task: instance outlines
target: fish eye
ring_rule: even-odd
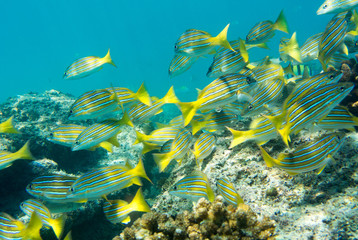
[[[53,133],[50,133],[50,137],[53,137],[54,136]]]
[[[33,185],[31,184],[29,184],[28,187],[30,190],[33,190]]]
[[[176,50],[178,48],[176,44],[174,47]]]
[[[342,92],[346,89],[344,87],[340,87],[340,91]]]
[[[69,190],[70,192],[74,192],[74,188],[72,187],[70,187]]]
[[[326,3],[323,7],[323,9],[326,9],[328,7]]]
[[[20,207],[24,207],[24,203],[22,203],[21,202]]]
[[[71,110],[68,112],[71,114],[74,112]]]
[[[249,110],[252,110],[253,108],[252,104],[251,106],[250,104],[248,107]]]
[[[330,75],[329,77],[332,81],[334,79],[334,75]]]
[[[78,145],[79,143],[79,141],[75,141],[75,144]]]
[[[173,186],[175,187],[172,189],[177,190],[177,186]]]

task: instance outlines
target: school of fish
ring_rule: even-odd
[[[70,108],[68,118],[75,123],[60,125],[53,129],[47,141],[69,147],[72,151],[104,149],[110,153],[121,144],[117,140],[118,134],[131,128],[136,134],[136,140],[133,144],[143,144],[142,154],[151,153],[160,172],[167,171],[173,166],[189,159],[188,155],[192,154],[195,161],[192,173],[181,178],[168,191],[172,195],[195,202],[203,197],[210,201],[214,200],[215,194],[205,173],[201,170],[204,159],[210,160],[223,131],[233,135],[229,148],[236,151],[244,141],[255,141],[267,167],[276,167],[290,175],[314,171],[321,173],[344,142],[345,134],[341,129],[353,131],[358,124],[358,118],[352,115],[347,108],[339,105],[355,86],[351,82],[341,82],[340,62],[358,50],[355,38],[358,34],[358,12],[354,9],[358,4],[358,0],[326,0],[318,10],[317,15],[335,13],[324,30],[308,38],[300,47],[297,41],[297,32],[291,34],[283,10],[275,21],[267,20],[256,23],[246,35],[232,41],[227,40],[228,24],[216,37],[202,30],[189,29],[182,33],[174,45],[174,56],[169,67],[169,76],[173,78],[189,70],[192,65],[203,57],[214,56],[205,76],[215,79],[198,92],[197,100],[190,102],[182,102],[177,98],[173,87],[161,98],[150,96],[144,84],[135,92],[127,88],[111,86],[86,92],[77,98]],[[110,223],[131,223],[130,212],[149,212],[150,208],[142,191],[143,180],[153,183],[146,174],[145,165],[140,157],[135,167],[128,163],[93,169],[78,176],[58,174],[37,177],[27,184],[26,191],[31,197],[19,206],[22,212],[30,218],[28,224],[0,212],[0,239],[41,239],[40,230],[43,226],[51,228],[58,239],[71,239],[71,232],[64,232],[67,212],[77,208],[87,201],[103,199],[103,213]],[[76,60],[65,70],[64,79],[80,79],[100,71],[107,63],[117,68],[108,51],[104,57],[89,56]],[[249,49],[257,47],[268,50],[267,42],[274,37],[276,30],[290,35],[281,39],[278,48],[279,61],[268,57],[256,62],[250,62]],[[225,176],[215,181],[218,193],[230,204],[237,206],[244,202],[232,182]],[[182,114],[165,123],[156,123],[156,129],[149,133],[142,130],[142,124],[150,122],[152,117],[163,112],[162,107],[167,104],[175,104]],[[0,151],[0,170],[11,166],[13,162],[19,159],[35,160],[30,151],[30,141],[15,153]],[[310,131],[326,130],[324,134],[308,143],[293,147],[292,140],[303,129]],[[139,186],[137,192],[130,202],[119,199],[108,199],[107,195],[133,185]],[[274,159],[264,145],[272,139],[280,139],[289,148],[289,152],[282,152]],[[0,134],[20,134],[12,117],[0,125]],[[252,119],[247,130],[234,129],[232,124],[243,119]],[[309,68],[312,61],[319,61],[322,71],[314,72]],[[77,125],[75,121],[93,119],[97,122],[89,126]]]

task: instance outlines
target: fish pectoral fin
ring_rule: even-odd
[[[129,215],[128,216],[120,222],[123,224],[127,224],[130,223],[131,219]]]
[[[326,166],[326,164],[323,165],[323,166],[318,169],[317,174],[318,175],[323,171]]]

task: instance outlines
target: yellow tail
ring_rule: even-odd
[[[108,51],[105,57],[102,58],[105,63],[108,63],[114,66],[115,67],[117,67],[112,60],[110,54],[110,49],[108,49]]]
[[[21,132],[16,129],[13,124],[13,117],[12,115],[9,119],[4,122],[0,124],[0,132],[3,133],[11,133],[20,134]]]
[[[277,130],[279,134],[280,134],[283,141],[286,145],[287,147],[291,147],[289,145],[290,139],[289,135],[290,133],[290,129],[289,125],[286,124],[282,129],[279,129]]]
[[[197,102],[195,101],[196,102],[178,103],[178,106],[182,113],[184,121],[184,126],[186,126],[190,123],[196,112],[198,108],[197,106]]]
[[[136,135],[136,139],[134,143],[132,144],[135,145],[139,143],[143,143],[144,141],[148,141],[149,137],[149,136],[142,133],[136,130],[135,129]]]
[[[117,136],[120,132],[117,133],[117,134],[108,139],[107,138],[107,142],[108,142],[113,145],[117,147],[121,146],[120,145],[120,143],[118,141]]]
[[[167,93],[162,99],[163,102],[166,103],[179,103],[180,101],[176,96],[174,90],[173,86],[172,86]]]
[[[296,32],[294,32],[292,36],[287,45],[286,49],[284,49],[285,52],[294,59],[298,62],[301,63],[302,61],[301,57],[301,53],[297,40],[296,36]]]
[[[142,142],[143,144],[142,154],[144,154],[154,150],[160,150],[161,148],[162,147],[155,144],[144,142]]]
[[[35,159],[32,155],[29,148],[29,141],[26,142],[26,143],[21,149],[14,153],[14,155],[16,158],[17,159],[24,159],[35,160]]]
[[[229,49],[234,52],[236,52],[231,46],[227,39],[227,32],[230,24],[228,24],[217,36],[213,38],[212,43],[214,45],[219,45],[227,49]]]
[[[245,41],[241,39],[240,38],[239,50],[242,57],[245,63],[248,63],[249,59],[249,56],[246,48]]]
[[[71,231],[69,231],[64,239],[65,240],[72,240],[72,235]]]
[[[289,32],[287,21],[284,15],[283,11],[282,9],[275,23],[274,24],[274,29],[282,31],[286,33],[290,33]]]
[[[58,239],[62,236],[64,228],[64,227],[66,220],[66,216],[64,215],[62,215],[58,218],[54,219],[50,219],[49,222],[49,223]]]
[[[170,153],[160,154],[153,154],[153,157],[155,161],[159,168],[159,171],[162,172],[166,169],[170,162],[171,162],[172,158],[171,159],[172,154],[169,152]]]
[[[252,132],[252,130],[244,131],[239,131],[232,129],[228,127],[226,128],[232,133],[233,137],[233,139],[231,143],[229,148],[232,148],[239,144],[240,144],[246,141],[251,138]]]
[[[133,211],[144,212],[150,212],[151,210],[149,206],[146,202],[141,189],[140,187],[133,199],[131,203],[130,204],[129,208]]]
[[[36,211],[33,211],[32,215],[31,216],[30,221],[25,228],[20,233],[20,234],[22,237],[22,239],[41,240],[42,240],[41,236],[40,235],[40,229],[42,228],[43,224],[40,217]]]
[[[194,135],[199,131],[204,128],[205,128],[206,124],[205,121],[200,121],[192,120],[191,122],[192,130],[192,134]]]
[[[152,183],[152,182],[148,177],[145,171],[144,165],[142,160],[140,157],[138,164],[133,169],[129,170],[129,171],[132,176],[141,177],[146,179],[150,182]]]
[[[262,156],[268,168],[269,167],[273,167],[276,160],[269,155],[261,146],[257,146],[260,148]]]
[[[107,151],[112,153],[113,151],[113,144],[109,143],[111,142],[105,141],[103,142],[102,142],[96,146],[95,145],[96,149],[98,147],[104,148],[103,149],[107,150]]]
[[[129,116],[127,112],[124,112],[124,115],[123,115],[121,120],[119,120],[119,124],[121,125],[125,125],[124,124],[129,126],[134,127],[132,122],[131,121]]]
[[[148,92],[147,91],[144,85],[144,83],[142,83],[142,84],[138,90],[136,94],[136,98],[143,103],[149,106],[153,105],[152,104],[151,99]]]

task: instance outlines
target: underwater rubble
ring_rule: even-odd
[[[153,212],[145,214],[126,229],[124,225],[118,224],[114,225],[107,221],[102,210],[103,200],[89,201],[78,209],[68,213],[66,230],[72,229],[73,239],[135,239],[136,234],[149,234],[150,238],[136,238],[139,239],[172,239],[167,237],[176,234],[188,236],[188,239],[204,239],[205,234],[216,235],[211,239],[233,239],[220,237],[220,230],[225,231],[225,220],[220,219],[220,224],[211,218],[209,214],[199,220],[196,215],[202,206],[209,213],[216,205],[220,205],[220,211],[236,214],[244,212],[250,216],[251,223],[237,231],[243,239],[266,239],[270,237],[278,239],[357,239],[358,213],[358,161],[356,157],[358,153],[358,134],[354,132],[349,133],[345,143],[335,156],[335,162],[327,166],[320,175],[310,172],[291,177],[277,168],[267,168],[255,143],[248,141],[232,149],[228,149],[231,138],[229,131],[217,131],[217,146],[215,151],[203,161],[201,170],[207,174],[215,194],[219,194],[214,184],[221,177],[226,177],[232,181],[245,203],[236,210],[217,198],[213,204],[201,199],[192,212],[193,207],[190,201],[169,195],[168,191],[176,181],[190,172],[196,164],[193,156],[186,158],[181,165],[170,165],[164,173],[159,173],[151,154],[146,154],[142,157],[149,177],[154,184],[144,183],[143,192]],[[13,115],[18,129],[23,133],[19,135],[10,135],[2,134],[0,145],[1,149],[13,151],[19,148],[29,139],[31,151],[37,160],[32,162],[18,160],[10,167],[3,170],[0,176],[2,184],[0,191],[2,198],[0,209],[14,216],[22,217],[18,204],[30,197],[26,192],[26,185],[36,177],[52,173],[65,173],[78,175],[93,168],[128,162],[132,163],[141,156],[142,146],[132,145],[136,137],[133,129],[126,126],[118,136],[120,147],[116,148],[112,154],[102,150],[72,152],[70,148],[54,144],[46,140],[51,130],[60,123],[67,123],[68,108],[75,99],[71,96],[51,89],[41,94],[31,93],[12,98],[0,105],[2,122]],[[322,135],[325,131],[311,133],[303,129],[294,139],[293,145],[299,145]],[[145,221],[148,226],[151,221],[158,225],[180,223],[182,227],[180,231],[170,227],[168,235],[161,230],[156,230],[140,227]],[[278,138],[270,141],[265,146],[274,156],[287,149]],[[109,195],[108,198],[119,198],[124,199],[134,195],[135,189],[131,187]],[[218,232],[204,232],[201,224],[208,224]],[[233,123],[237,129],[244,128],[247,121]],[[151,126],[144,125],[140,128],[150,132]],[[90,125],[90,120],[80,122],[85,125]],[[133,214],[133,220],[141,214]],[[257,223],[261,228],[252,227]],[[157,118],[165,119],[162,114]],[[189,218],[189,222],[185,222],[185,218]],[[235,224],[241,220],[235,219]]]

